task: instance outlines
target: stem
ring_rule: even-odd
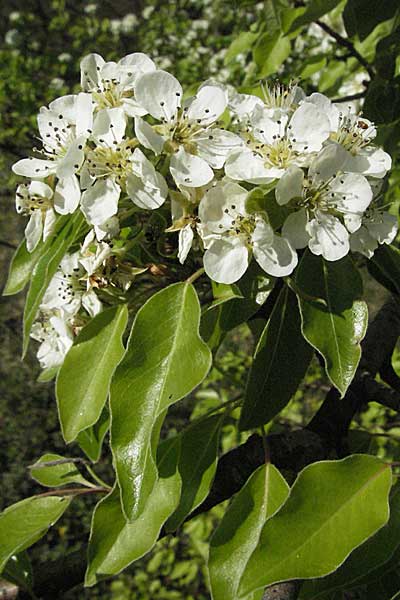
[[[111,487],[98,476],[90,466],[91,465],[85,464],[85,466],[90,475],[100,486],[104,488],[109,488],[107,489],[111,490]]]
[[[265,464],[269,464],[271,462],[270,451],[268,443],[265,428],[263,424],[260,428],[260,434],[262,439],[264,454],[265,460]]]
[[[108,487],[96,487],[90,488],[66,488],[58,490],[53,490],[39,494],[35,495],[35,497],[49,497],[54,496],[59,497],[68,496],[85,495],[93,493],[108,493],[111,489]]]
[[[367,91],[365,90],[363,91],[355,94],[333,99],[332,100],[333,103],[342,103],[351,101],[363,98],[366,96]]]
[[[188,278],[186,279],[186,283],[191,284],[199,278],[204,272],[205,271],[204,268],[200,268]]]
[[[357,51],[352,42],[345,38],[335,31],[328,25],[320,20],[316,20],[315,23],[336,41],[340,45],[346,48],[349,52],[365,69],[369,75],[372,80],[375,75],[374,69],[372,67],[364,57]]]

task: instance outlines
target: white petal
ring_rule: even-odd
[[[367,230],[380,244],[391,244],[397,234],[398,228],[398,221],[396,216],[386,212],[381,214],[377,214],[373,219],[369,219],[366,223]]]
[[[206,229],[205,233],[213,232],[220,233],[221,231],[220,224],[223,230],[227,230],[231,229],[231,220],[238,214],[245,216],[247,213],[245,206],[248,191],[236,183],[230,181],[226,182],[222,181],[217,186],[213,187],[205,194],[200,203],[198,211],[200,220]]]
[[[57,183],[54,194],[54,205],[56,212],[63,215],[73,213],[77,208],[79,204],[81,193],[78,178],[73,174],[72,176],[59,180]]]
[[[118,212],[118,202],[121,190],[118,184],[109,179],[105,180],[98,180],[94,185],[83,192],[81,202],[81,209],[88,222],[94,225],[100,225]]]
[[[309,169],[309,175],[313,178],[316,183],[320,182],[324,182],[343,169],[343,167],[347,159],[347,152],[341,145],[334,143],[330,143],[322,149],[312,162]]]
[[[43,241],[47,241],[46,240],[49,236],[53,234],[55,227],[55,225],[57,218],[56,214],[53,209],[49,208],[46,212],[44,221],[43,226]]]
[[[361,173],[372,177],[383,178],[391,168],[392,162],[390,155],[380,148],[368,147],[362,149],[359,154],[354,156],[349,153],[348,158],[343,169],[350,172]]]
[[[134,204],[144,209],[150,209],[152,210],[160,207],[164,203],[168,193],[168,187],[163,177],[158,173],[156,173],[153,182],[149,183],[148,180],[140,178],[133,174],[128,175],[126,184],[127,192]]]
[[[211,168],[202,158],[188,153],[182,147],[171,157],[170,166],[170,171],[177,184],[181,184],[190,187],[199,187],[207,184],[213,179],[214,174]]]
[[[288,118],[286,114],[276,108],[271,115],[269,110],[262,106],[257,105],[254,109],[251,115],[250,120],[253,133],[256,139],[266,144],[274,144],[279,137],[277,136],[284,137],[285,135]]]
[[[102,304],[96,294],[93,290],[89,290],[82,295],[82,305],[87,311],[92,318],[102,310]]]
[[[151,150],[157,155],[161,153],[164,145],[164,138],[159,134],[155,132],[152,126],[138,116],[135,120],[135,130],[136,136],[141,144],[146,148]]]
[[[107,109],[103,109],[98,112],[93,124],[93,137],[97,139],[100,143],[104,143],[111,147],[114,141],[121,142],[125,133],[126,125],[126,119],[124,111],[122,107],[116,107],[118,108]]]
[[[331,215],[319,213],[316,218],[310,221],[307,228],[311,238],[308,245],[311,251],[317,255],[322,255],[327,261],[335,261],[340,259],[349,253],[349,234],[347,230],[337,218]]]
[[[219,283],[231,284],[240,279],[247,269],[249,262],[249,252],[247,248],[238,237],[231,237],[233,238],[219,239],[214,240],[210,246],[206,251],[203,258],[205,271],[208,276],[213,280]]]
[[[35,210],[32,214],[25,229],[26,245],[28,252],[31,252],[35,249],[41,238],[43,230],[43,225],[42,210]]]
[[[122,98],[122,106],[126,115],[131,116],[129,117],[143,116],[147,114],[147,110],[142,107],[134,98]]]
[[[32,181],[29,185],[29,195],[33,195],[48,199],[50,200],[53,196],[53,192],[52,188],[45,183],[41,181]]]
[[[59,115],[62,115],[63,119],[71,123],[75,123],[77,116],[76,103],[77,99],[77,95],[73,94],[60,97],[53,101],[49,105],[49,110],[42,111],[39,115],[40,119],[38,118],[39,123],[41,121],[44,125],[47,120],[46,116],[51,119],[56,117],[59,121]],[[42,132],[39,124],[39,129],[43,138],[43,134]]]
[[[183,228],[179,231],[179,244],[178,259],[181,264],[185,264],[184,263],[191,248],[194,236],[193,229],[189,223]]]
[[[227,106],[227,93],[222,87],[214,85],[205,85],[200,88],[195,96],[188,106],[187,115],[188,119],[193,120],[200,120],[203,125],[215,122],[224,111]]]
[[[369,233],[366,227],[362,226],[356,232],[351,234],[350,239],[350,247],[352,252],[358,252],[362,254],[368,258],[372,258],[374,252],[378,246],[378,243],[374,236]]]
[[[76,100],[76,136],[83,136],[87,137],[90,131],[93,127],[93,103],[91,94],[83,93],[79,93]]]
[[[294,249],[301,249],[306,247],[310,238],[306,228],[308,222],[306,210],[303,208],[298,211],[293,213],[288,216],[282,228],[282,236],[288,239]]]
[[[254,109],[256,105],[263,106],[262,100],[258,97],[253,95],[247,94],[240,94],[233,90],[229,92],[229,107],[234,113],[240,117],[244,117],[250,114]]]
[[[299,151],[304,151],[311,152],[320,150],[324,141],[329,137],[331,127],[328,117],[312,103],[304,102],[294,113],[290,121],[290,137],[294,147]]]
[[[222,168],[228,155],[234,150],[236,150],[243,145],[243,141],[236,134],[220,129],[213,129],[208,132],[206,130],[203,137],[196,136],[196,142],[198,154],[200,157],[207,161],[208,164],[215,169],[219,169]]]
[[[361,225],[361,221],[363,213],[369,205],[373,196],[372,190],[368,182],[364,176],[357,173],[350,173],[340,175],[334,178],[329,188],[330,193],[335,195],[331,198],[336,206],[338,211],[344,215],[344,220],[347,227],[350,232],[356,231]]]
[[[231,178],[237,180],[245,181],[256,184],[261,183],[268,183],[274,180],[277,174],[272,174],[265,166],[264,160],[258,155],[255,156],[252,151],[245,149],[245,150],[232,153],[227,159],[225,165],[225,173]]]
[[[94,226],[95,235],[97,240],[100,241],[107,237],[111,239],[118,236],[120,231],[120,227],[119,220],[117,216],[111,216],[106,222],[99,225]]]
[[[274,234],[271,242],[268,235],[264,238],[258,235],[257,238],[253,238],[254,245],[253,250],[254,256],[257,262],[266,273],[278,277],[283,277],[291,274],[298,262],[297,254],[286,238]]]
[[[165,119],[169,121],[175,117],[178,108],[181,104],[182,92],[182,88],[177,79],[167,72],[160,70],[142,74],[138,79],[135,86],[135,95],[136,99],[154,118],[162,120]]]
[[[55,173],[57,165],[55,161],[36,159],[38,158],[27,158],[19,161],[12,166],[12,170],[15,174],[20,175],[26,177],[43,178]]]
[[[99,73],[101,69],[105,63],[104,59],[98,54],[89,54],[83,58],[80,65],[81,69],[81,86],[84,91],[90,91],[98,88],[100,81]]]
[[[313,93],[305,99],[305,102],[310,102],[314,104],[318,109],[328,117],[330,125],[331,131],[334,132],[338,130],[339,124],[339,118],[340,112],[336,105],[331,102],[331,100],[324,95],[320,93]]]
[[[124,57],[119,61],[118,65],[123,68],[127,70],[129,77],[129,73],[132,72],[133,82],[135,83],[139,76],[144,73],[149,72],[156,70],[156,67],[153,61],[145,54],[140,52],[135,52],[137,53],[132,53]]]
[[[70,177],[76,173],[83,163],[85,157],[83,149],[85,142],[85,137],[81,136],[74,140],[70,145],[64,157],[58,160],[56,173],[59,178],[62,179]]]
[[[282,176],[279,180],[275,190],[275,194],[278,205],[282,205],[287,204],[292,198],[301,197],[303,188],[304,174],[302,169],[292,165]]]

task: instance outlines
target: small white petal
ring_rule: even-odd
[[[243,141],[236,134],[220,129],[214,129],[209,131],[204,131],[204,137],[196,136],[196,143],[198,154],[200,157],[207,161],[208,164],[215,169],[219,169],[223,167],[226,159],[230,153],[243,145]]]
[[[170,171],[177,184],[181,184],[188,187],[199,187],[207,184],[213,179],[214,174],[210,166],[202,158],[188,153],[182,147],[171,157],[170,166]]]
[[[79,93],[76,99],[76,137],[83,136],[87,137],[89,130],[92,130],[93,126],[93,103],[91,94],[83,93]]]
[[[308,222],[306,210],[303,208],[298,211],[293,213],[288,216],[282,228],[282,236],[288,239],[294,249],[301,249],[306,247],[309,241],[310,237],[307,231],[307,224]]]
[[[183,228],[179,232],[179,243],[178,260],[183,265],[192,246],[194,235],[193,229],[189,223]]]
[[[336,261],[348,254],[350,248],[349,243],[349,234],[347,230],[338,218],[328,214],[318,213],[317,217],[309,222],[307,227],[310,237],[308,246],[313,253],[317,255],[322,255],[327,261]]]
[[[278,277],[288,276],[293,271],[297,264],[298,260],[296,251],[292,247],[287,239],[274,234],[271,227],[265,224],[264,228],[257,226],[253,236],[253,250],[254,256],[257,262],[266,273]]]
[[[38,158],[27,158],[19,161],[12,166],[12,170],[15,174],[27,177],[39,178],[43,178],[55,173],[58,164],[54,161],[37,159]]]
[[[25,229],[26,245],[28,252],[32,252],[38,244],[42,236],[43,229],[43,225],[42,210],[35,210],[32,214]]]
[[[331,102],[331,100],[324,95],[320,93],[313,93],[305,99],[305,102],[310,102],[314,104],[318,109],[328,117],[330,125],[331,131],[334,132],[338,130],[339,124],[339,120],[340,112],[336,105]]]
[[[105,63],[104,59],[100,55],[92,53],[88,55],[83,58],[80,65],[81,69],[81,86],[84,91],[90,91],[95,88],[97,89],[99,87],[100,81],[99,73]]]
[[[348,152],[348,158],[345,163],[344,170],[351,172],[361,173],[367,176],[375,177],[380,179],[384,177],[391,168],[392,162],[390,155],[380,148],[366,147],[361,150],[357,155],[354,156]]]
[[[367,180],[364,176],[357,173],[350,173],[336,176],[328,189],[335,195],[332,199],[336,206],[338,211],[344,215],[344,220],[348,230],[353,233],[360,227],[363,213],[369,205],[373,195],[372,190]]]
[[[215,239],[206,251],[203,258],[205,271],[208,276],[213,280],[219,283],[231,284],[240,279],[247,269],[249,262],[249,252],[247,248],[238,237],[221,239]]]
[[[52,188],[45,183],[41,181],[32,181],[29,185],[28,192],[29,190],[29,195],[33,196],[33,195],[48,199],[50,200],[53,196],[53,192]]]
[[[230,155],[228,157],[225,164],[225,172],[230,178],[256,184],[263,183],[269,183],[278,176],[278,169],[276,173],[266,168],[264,161],[260,156],[254,155],[252,151],[246,149],[242,151],[234,152]],[[283,169],[279,173],[283,175]]]
[[[154,131],[153,127],[145,121],[138,116],[135,120],[135,130],[136,136],[141,144],[146,148],[151,150],[157,155],[161,154],[164,144],[165,140],[161,135]]]
[[[85,157],[83,149],[85,142],[85,137],[81,136],[74,140],[70,145],[64,157],[57,161],[57,168],[56,173],[59,178],[62,179],[70,177],[80,168],[83,163]]]
[[[352,252],[358,252],[363,255],[370,259],[374,254],[374,252],[378,246],[378,243],[375,237],[371,235],[366,227],[362,226],[355,232],[351,234],[350,239],[350,247]]]
[[[119,185],[109,179],[105,180],[98,180],[94,185],[83,192],[81,202],[81,209],[88,222],[94,225],[100,225],[118,212],[118,202],[121,190]]]
[[[56,212],[63,215],[73,213],[79,205],[81,194],[79,183],[76,175],[71,176],[60,180],[57,183],[54,194],[54,205]]]
[[[366,226],[370,234],[381,244],[391,244],[397,234],[398,228],[398,221],[396,216],[386,212],[385,213],[379,214],[374,218],[367,220]]]
[[[115,141],[119,143],[121,142],[125,133],[126,125],[126,119],[124,111],[122,107],[116,107],[118,108],[107,109],[103,109],[98,112],[93,124],[93,137],[100,141],[102,139],[107,146],[112,146],[113,142]]]
[[[135,95],[136,99],[148,112],[153,117],[160,120],[165,119],[169,121],[174,118],[181,104],[182,92],[182,88],[177,79],[167,72],[161,70],[157,70],[142,75],[137,79],[135,87]]]
[[[91,317],[93,317],[97,314],[102,311],[102,304],[96,294],[93,290],[89,290],[82,295],[82,304]]]
[[[301,168],[291,165],[279,180],[275,190],[275,194],[278,205],[286,205],[292,198],[301,197],[303,188],[304,174]]]
[[[187,107],[187,117],[191,120],[200,120],[204,125],[212,123],[217,120],[224,111],[227,106],[227,92],[219,86],[211,85],[206,84],[198,90],[196,95]]]
[[[55,225],[57,218],[56,214],[53,209],[50,208],[46,211],[43,226],[43,241],[47,241],[46,240],[49,236],[53,234],[55,227]]]
[[[143,116],[147,114],[147,110],[142,107],[134,98],[122,98],[122,106],[126,115],[131,116],[129,117]]]
[[[304,151],[307,146],[307,152],[319,151],[322,147],[323,142],[329,137],[330,131],[330,125],[328,117],[312,103],[305,102],[295,111],[290,121],[291,130],[290,131],[290,136],[293,140],[293,146],[300,151]]]
[[[334,143],[330,143],[322,149],[312,162],[309,169],[309,175],[313,178],[316,183],[324,182],[343,169],[343,167],[347,159],[347,152],[341,145]]]

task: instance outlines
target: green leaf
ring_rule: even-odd
[[[181,451],[178,468],[182,481],[182,490],[179,505],[166,524],[166,532],[175,531],[185,519],[208,495],[216,471],[220,433],[226,415],[217,414],[190,424],[181,436]]]
[[[348,0],[343,13],[343,19],[347,34],[351,37],[357,35],[361,41],[368,36],[378,24],[393,17],[399,9],[398,0],[386,0],[383,2],[379,0],[368,0],[368,3],[363,0]]]
[[[312,22],[318,19],[322,16],[334,9],[342,0],[311,0],[303,10],[304,11],[295,18],[287,32],[288,33],[294,32],[300,27],[307,25]]]
[[[258,34],[253,32],[242,32],[235,37],[230,45],[227,50],[224,59],[224,64],[226,65],[230,63],[238,54],[246,53],[250,51],[254,43],[258,37]]]
[[[131,521],[143,511],[147,499],[157,479],[157,470],[154,457],[161,425],[167,408],[188,394],[204,379],[211,365],[211,352],[199,335],[200,307],[195,288],[187,283],[176,283],[153,295],[138,312],[132,327],[125,356],[116,371],[111,386],[110,402],[111,416],[111,444],[124,513]]]
[[[76,467],[75,463],[57,454],[48,453],[44,455],[31,467],[30,472],[32,478],[42,485],[49,487],[57,487],[72,483],[76,483],[87,486],[93,485],[84,478]]]
[[[395,294],[400,294],[400,250],[392,245],[381,245],[375,252],[373,257],[368,262],[368,269],[375,279],[390,291]]]
[[[158,465],[160,475],[151,492],[144,510],[140,516],[131,523],[127,522],[121,509],[120,494],[117,487],[104,499],[97,506],[94,512],[88,550],[88,565],[85,580],[85,586],[92,586],[97,582],[98,578],[116,574],[148,552],[156,542],[163,524],[176,507],[179,501],[180,491],[180,478],[177,468],[179,457],[179,443],[174,439],[163,443],[161,450]]]
[[[26,248],[25,238],[19,245],[12,258],[9,270],[8,278],[3,292],[3,296],[8,296],[16,294],[24,289],[24,288],[30,280],[33,268],[40,256],[43,248],[43,244],[39,244],[35,250],[30,254]]]
[[[239,493],[236,495],[211,539],[208,566],[213,600],[237,600],[239,584],[250,557],[257,546],[262,529],[267,519],[273,515],[285,501],[289,493],[289,487],[279,471],[271,463],[262,466],[253,473]]]
[[[29,335],[40,304],[44,294],[53,276],[56,272],[60,264],[63,257],[74,241],[84,220],[83,214],[77,210],[73,215],[67,215],[61,218],[58,222],[60,229],[57,229],[57,234],[50,238],[48,247],[46,244],[35,266],[31,275],[31,281],[25,304],[23,334],[24,332],[23,355],[25,355],[29,342]]]
[[[98,420],[106,402],[109,391],[112,376],[125,351],[122,342],[122,338],[128,318],[128,311],[126,305],[120,305],[108,309],[95,316],[81,331],[66,356],[57,377],[56,390],[60,422],[64,438],[67,443],[73,442],[80,432],[93,425]]]
[[[390,518],[386,525],[364,544],[355,549],[343,565],[328,577],[305,583],[302,587],[301,600],[311,600],[329,592],[342,588],[349,588],[357,586],[358,581],[370,573],[375,571],[379,572],[379,568],[390,560],[400,545],[400,484],[393,489],[390,500]]]
[[[290,54],[291,50],[291,45],[289,39],[282,36],[280,32],[271,32],[269,31],[261,35],[253,49],[253,54],[254,60],[259,68],[259,77],[266,77],[277,72],[279,68]]]
[[[36,496],[21,501],[5,509],[0,515],[0,573],[11,556],[19,553],[32,545],[46,533],[49,527],[53,525],[61,516],[69,505],[71,499],[58,497],[44,497]]]
[[[368,87],[368,92],[363,105],[363,112],[367,118],[373,120],[378,124],[391,123],[397,121],[400,109],[400,78],[398,77],[389,81],[378,76],[376,76]]]
[[[80,432],[77,437],[77,441],[80,447],[92,462],[96,462],[100,459],[103,441],[110,425],[110,416],[107,407],[105,406],[97,422],[92,426]]]
[[[287,502],[265,525],[261,533],[260,542],[250,558],[240,584],[239,594],[245,595],[256,589],[281,581],[321,577],[330,573],[340,566],[352,550],[364,542],[387,522],[389,515],[388,496],[392,481],[391,468],[373,456],[353,455],[339,461],[324,461],[310,465],[300,473],[293,486]]]
[[[248,429],[257,427],[268,422],[280,412],[290,400],[304,377],[313,355],[313,350],[303,337],[301,330],[301,322],[296,297],[286,285],[281,291],[273,310],[270,318],[266,325],[256,348],[254,360],[249,375],[246,388],[245,398],[240,421],[240,429]]]
[[[302,329],[304,337],[324,358],[326,372],[333,385],[344,395],[353,378],[361,356],[360,343],[366,332],[368,313],[366,303],[358,300],[362,293],[362,281],[359,273],[349,257],[333,262],[324,261],[322,257],[316,256],[306,251],[297,269],[295,282],[299,289],[298,297],[302,321]],[[312,301],[311,296],[317,297],[321,301]]]

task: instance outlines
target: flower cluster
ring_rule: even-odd
[[[136,245],[126,226],[126,215],[139,214],[142,223],[147,211],[170,208],[171,225],[166,231],[179,233],[177,259],[183,264],[192,248],[203,256],[205,273],[216,282],[230,284],[242,278],[253,257],[263,271],[274,277],[288,277],[298,264],[298,251],[308,247],[311,252],[329,261],[339,260],[352,250],[370,257],[379,244],[392,242],[397,232],[397,220],[380,206],[381,182],[392,164],[389,155],[372,144],[377,131],[371,122],[316,92],[307,97],[298,84],[262,86],[260,96],[244,95],[210,80],[201,85],[194,96],[187,96],[174,75],[159,69],[146,54],[133,53],[114,63],[92,53],[81,62],[81,93],[61,97],[39,111],[38,123],[41,145],[33,157],[17,161],[12,170],[31,181],[18,186],[16,197],[17,211],[30,216],[25,232],[29,253],[54,234],[59,216],[82,211],[87,226],[73,253],[66,254],[44,297],[32,335],[42,342],[38,355],[43,366],[59,365],[80,326],[103,309],[104,295],[116,288],[125,292],[134,276],[146,269],[144,264],[126,263],[127,249]],[[275,210],[284,215],[279,224],[270,216]]]

